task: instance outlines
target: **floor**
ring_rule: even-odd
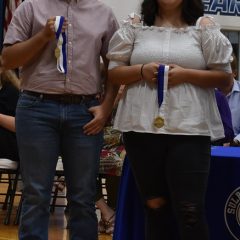
[[[49,240],[66,240],[68,239],[67,232],[66,227],[65,229],[66,222],[63,215],[63,211],[59,209],[57,209],[55,213],[51,216],[50,223],[49,236]],[[13,225],[13,222],[9,225],[4,225],[3,222],[4,215],[4,211],[0,210],[0,240],[17,240],[18,238],[17,236],[18,226]],[[112,240],[111,236],[107,235],[99,235],[99,240]]]
[[[57,207],[52,215],[51,214],[50,221],[49,236],[49,240],[67,240],[68,238],[68,232],[66,229],[66,220],[64,214],[64,208],[60,207]],[[2,210],[2,204],[0,203],[0,240],[17,240],[18,238],[17,234],[18,228],[19,227],[13,224],[16,212],[19,199],[19,197],[16,197],[15,205],[12,216],[10,225],[4,225],[3,222],[6,212],[5,210]],[[99,240],[112,240],[112,237],[108,235],[99,235]],[[0,202],[2,202],[3,200],[3,196],[0,196]],[[0,189],[0,192],[3,192],[4,189]],[[99,217],[99,214],[97,210],[97,214]]]

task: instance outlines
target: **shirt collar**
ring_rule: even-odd
[[[232,92],[236,92],[234,91],[239,92],[240,92],[240,85],[238,81],[234,79],[234,84],[232,90]]]
[[[233,82],[234,80],[233,85],[231,90],[226,96],[226,97],[230,97],[234,92],[240,92],[240,86],[239,81],[238,81],[234,79]]]

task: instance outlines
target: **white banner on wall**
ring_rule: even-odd
[[[119,22],[127,18],[129,13],[134,12],[139,13],[140,11],[140,5],[142,1],[143,0],[100,0],[112,8]]]
[[[205,8],[204,10],[206,15],[210,15],[214,17],[219,24],[220,24],[222,29],[231,30],[235,30],[240,31],[240,1],[238,0],[203,0]]]
[[[205,13],[207,15],[215,16],[214,17],[219,24],[220,24],[222,29],[231,30],[236,30],[240,31],[240,0],[203,0]],[[119,22],[127,17],[129,13],[134,12],[140,13],[140,5],[142,2],[142,0],[106,0],[101,0],[112,8]]]

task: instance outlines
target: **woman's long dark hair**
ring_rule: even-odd
[[[189,25],[195,25],[196,22],[199,17],[203,16],[204,10],[204,8],[202,0],[183,0],[182,13],[183,20]],[[143,17],[143,20],[146,25],[150,26],[154,25],[155,19],[155,18],[158,14],[162,15],[160,14],[162,13],[158,13],[158,7],[157,0],[144,0],[141,6],[141,13]]]

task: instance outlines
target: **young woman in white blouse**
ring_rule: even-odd
[[[110,60],[109,71],[109,79],[116,84],[126,84],[126,92],[119,104],[114,126],[123,132],[123,137],[126,149],[136,181],[146,207],[146,240],[164,240],[171,239],[173,233],[177,232],[182,240],[205,240],[209,239],[204,210],[204,202],[210,162],[210,140],[223,138],[224,133],[214,94],[214,88],[229,85],[231,71],[230,62],[232,50],[230,42],[223,36],[217,23],[211,18],[203,17],[203,4],[201,0],[145,0],[142,4],[142,19],[131,15],[134,21],[124,21],[123,25],[115,34],[110,43],[108,56]],[[176,221],[178,232],[173,228],[173,221]],[[163,99],[159,102],[162,95]],[[162,88],[158,87],[163,84]]]

